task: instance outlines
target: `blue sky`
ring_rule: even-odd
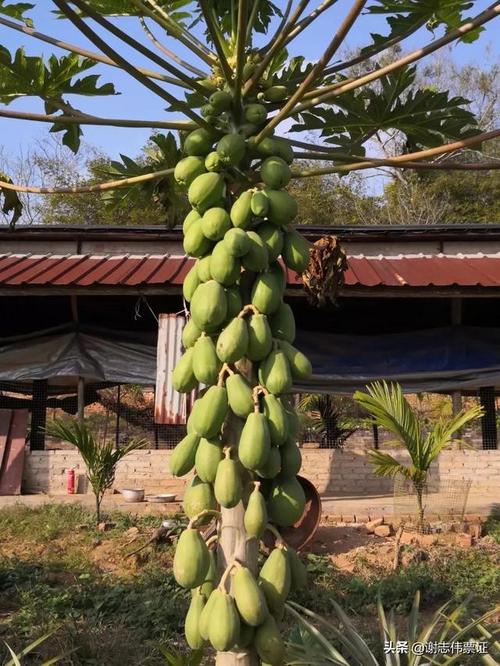
[[[102,82],[112,81],[121,94],[115,97],[89,98],[75,97],[71,103],[87,112],[102,116],[149,119],[165,119],[165,103],[140,85],[127,75],[114,68],[99,65],[90,71],[102,74]],[[101,127],[84,127],[84,140],[115,158],[120,152],[133,156],[138,153],[151,133],[148,129],[128,129]],[[335,5],[302,34],[290,49],[292,55],[302,54],[309,59],[316,59],[351,5],[351,0],[339,0]],[[14,155],[25,149],[35,140],[43,137],[49,126],[38,123],[0,119],[0,145],[7,154]],[[52,3],[37,2],[38,8],[32,14],[37,30],[90,49],[97,50],[69,22],[57,20],[51,12]],[[494,54],[500,55],[498,44],[498,20],[488,23],[479,40],[471,45],[457,44],[451,53],[458,63],[480,62],[485,58],[486,49],[493,50]],[[60,54],[65,52],[0,25],[0,43],[11,50],[24,46],[29,55],[48,55],[53,52]],[[387,25],[382,17],[362,16],[350,34],[346,44],[350,49],[370,43],[369,32],[387,33]],[[120,52],[129,57],[137,64],[156,69],[152,63],[111,38],[106,37],[113,46],[119,46]],[[422,29],[405,42],[405,48],[411,50],[430,41],[434,37],[429,31]],[[42,103],[38,100],[27,99],[16,101],[10,106],[14,109],[43,112]],[[120,24],[128,33],[144,41],[142,32],[136,19],[121,19]],[[489,2],[477,1],[468,14],[475,15],[488,6]],[[177,49],[177,45],[171,40],[164,40],[166,44]],[[161,33],[156,29],[156,34],[161,38]],[[192,63],[201,64],[193,58]]]

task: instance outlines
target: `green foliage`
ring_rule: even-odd
[[[499,610],[494,609],[471,621],[463,623],[463,617],[466,611],[466,605],[462,604],[450,611],[450,602],[444,605],[436,611],[430,619],[426,619],[424,624],[419,616],[420,596],[418,592],[414,596],[413,604],[408,617],[407,631],[403,635],[393,612],[386,614],[381,598],[377,602],[378,621],[380,632],[380,643],[374,651],[349,617],[336,602],[333,602],[335,623],[293,602],[287,603],[287,610],[300,624],[300,629],[293,634],[288,644],[287,663],[305,663],[313,665],[360,666],[394,666],[400,663],[399,656],[384,652],[384,656],[378,659],[378,654],[382,655],[384,643],[390,641],[395,645],[398,640],[407,641],[409,649],[405,663],[409,666],[416,666],[421,663],[420,654],[413,654],[412,645],[416,643],[425,643],[435,641],[449,642],[484,639],[496,653],[498,645],[483,625]],[[444,655],[433,656],[432,661],[436,666],[457,663],[456,655]]]
[[[50,632],[32,642],[16,654],[13,651],[7,643],[6,646],[12,658],[3,665],[5,666],[22,666],[21,658],[32,653],[43,643],[53,636],[54,632]],[[68,654],[67,652],[66,654],[51,658],[40,664],[40,666],[50,666],[64,659]]]
[[[6,4],[7,0],[0,0],[0,14],[13,18],[22,22],[27,26],[32,27],[33,23],[31,19],[25,16],[24,14],[36,6],[33,4],[22,2],[17,2]]]
[[[159,649],[161,654],[165,659],[165,663],[169,666],[199,666],[203,659],[203,650],[192,650],[187,653],[176,652],[160,646]]]
[[[10,223],[13,227],[20,217],[21,217],[23,209],[23,205],[19,197],[17,192],[0,186],[0,193],[3,197],[2,212],[7,216],[12,213]],[[0,180],[10,184],[13,182],[11,178],[0,171]]]
[[[304,394],[298,406],[299,412],[308,417],[307,422],[321,438],[327,446],[333,444],[336,446],[342,446],[346,441],[357,429],[353,424],[347,412],[352,403],[344,398],[327,394]]]
[[[61,439],[74,445],[80,453],[87,470],[87,476],[92,487],[96,500],[96,519],[99,523],[100,515],[100,507],[105,491],[111,487],[114,481],[117,465],[119,461],[135,450],[144,446],[146,440],[131,440],[125,445],[115,449],[113,442],[109,441],[98,442],[86,425],[73,421],[66,423],[59,421],[55,421],[47,427],[47,434]]]

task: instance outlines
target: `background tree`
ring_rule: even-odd
[[[184,297],[190,304],[191,317],[183,335],[185,350],[172,375],[173,386],[188,393],[201,381],[208,389],[193,405],[187,435],[172,455],[173,472],[183,476],[195,466],[197,474],[184,494],[184,508],[191,521],[178,542],[172,570],[179,584],[194,591],[185,627],[188,644],[197,649],[207,638],[216,650],[218,665],[282,664],[284,646],[278,626],[290,588],[304,581],[300,561],[283,540],[277,528],[293,525],[302,515],[306,499],[299,480],[300,453],[296,445],[297,415],[286,398],[294,379],[306,378],[312,370],[308,359],[294,347],[295,329],[292,310],[283,302],[285,279],[278,257],[300,274],[309,264],[309,246],[293,227],[298,202],[286,190],[288,182],[385,166],[407,169],[496,169],[497,161],[475,164],[442,158],[499,136],[500,130],[483,131],[464,99],[445,91],[418,87],[417,62],[457,40],[476,40],[483,25],[500,14],[499,3],[468,17],[472,3],[456,0],[402,3],[398,0],[353,0],[343,16],[328,12],[336,0],[281,2],[237,0],[52,0],[57,11],[94,45],[95,52],[32,30],[27,16],[33,5],[0,1],[0,24],[69,51],[69,55],[44,58],[0,47],[0,99],[2,116],[47,123],[75,153],[79,149],[84,125],[150,127],[161,132],[163,160],[150,166],[124,157],[107,182],[65,187],[20,186],[7,174],[0,181],[4,212],[18,220],[23,208],[18,193],[57,194],[121,191],[120,197],[133,197],[139,184],[169,207],[175,207],[180,186],[186,189],[191,210],[183,222],[185,252],[197,260],[184,281]],[[88,72],[97,62],[119,68],[168,105],[168,120],[97,117],[80,108],[81,97],[114,96],[115,86]],[[340,49],[362,12],[386,16],[389,34],[371,36],[371,42],[353,59],[339,60]],[[292,51],[295,39],[320,17],[333,28],[312,63]],[[368,62],[427,26],[434,33],[421,46],[380,66]],[[214,515],[218,526],[217,567],[197,527]],[[397,133],[397,150],[390,156],[371,153],[374,136]],[[276,546],[258,571],[259,539],[267,528],[275,535]],[[11,104],[21,97],[35,97],[43,103],[42,114],[13,109]],[[142,42],[120,27],[120,16],[135,16],[145,32]],[[313,131],[321,133],[322,145],[301,140]],[[285,124],[299,138],[279,137]],[[143,56],[155,65],[153,71],[137,64]],[[163,32],[160,41],[150,27]],[[366,64],[366,72],[352,69]]]

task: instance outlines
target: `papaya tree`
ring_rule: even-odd
[[[433,88],[418,88],[415,70],[420,60],[451,43],[472,41],[500,11],[500,3],[469,15],[475,3],[463,0],[354,0],[341,16],[334,0],[62,0],[22,2],[0,0],[0,26],[58,48],[48,59],[0,46],[0,117],[44,123],[76,152],[86,125],[155,129],[163,137],[161,157],[150,167],[123,156],[108,182],[70,188],[44,188],[14,183],[7,173],[0,178],[3,209],[16,221],[22,214],[19,192],[38,194],[97,192],[120,199],[145,191],[169,207],[186,195],[191,209],[183,222],[184,252],[195,260],[182,288],[191,313],[183,334],[185,351],[171,376],[176,390],[188,392],[200,383],[207,385],[189,415],[188,433],[172,454],[171,471],[180,477],[196,470],[183,499],[189,525],[179,538],[173,566],[177,583],[193,592],[185,624],[187,644],[195,650],[208,643],[216,650],[218,665],[281,664],[284,649],[279,627],[289,590],[304,583],[304,570],[296,553],[283,541],[279,529],[294,524],[304,511],[305,496],[297,477],[301,463],[297,440],[298,418],[288,397],[294,384],[312,373],[308,359],[294,346],[295,324],[292,309],[284,301],[285,267],[302,274],[309,265],[310,247],[293,226],[298,204],[286,189],[291,181],[334,173],[343,174],[384,165],[402,169],[495,169],[499,163],[481,160],[474,164],[460,153],[498,136],[500,130],[483,131],[464,99]],[[86,112],[75,99],[116,94],[115,86],[88,72],[97,64],[119,69],[167,105],[164,119],[102,117]],[[52,10],[94,45],[91,49],[36,30],[31,17]],[[345,40],[369,15],[386,17],[386,35],[374,34],[357,56],[341,59]],[[318,22],[324,43],[316,48],[317,56],[308,60],[293,47]],[[398,134],[398,153],[390,157],[370,152],[370,138]],[[384,62],[384,52],[412,36],[421,35],[423,45]],[[12,109],[15,100],[26,97],[41,99],[44,112]],[[275,544],[259,568],[258,548],[267,529]],[[199,528],[214,519],[218,534],[205,541]]]

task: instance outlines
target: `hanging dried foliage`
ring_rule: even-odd
[[[344,285],[344,274],[348,267],[347,257],[336,236],[324,236],[314,243],[311,249],[309,265],[302,275],[303,282],[309,301],[319,307],[324,306],[328,300],[332,301],[336,299],[339,289]]]

